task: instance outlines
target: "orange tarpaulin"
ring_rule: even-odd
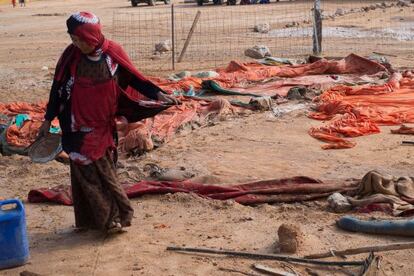
[[[7,144],[11,146],[22,147],[26,147],[33,143],[37,137],[38,131],[42,123],[46,109],[46,103],[36,103],[16,102],[11,103],[7,104],[0,103],[0,113],[11,117],[20,114],[27,114],[30,116],[30,120],[25,121],[21,127],[19,127],[14,124],[10,125],[7,129],[5,135]],[[56,118],[52,123],[53,126],[58,126],[59,124]]]
[[[344,137],[353,137],[372,134],[380,132],[379,126],[384,125],[398,125],[404,123],[414,123],[414,77],[411,72],[407,72],[402,75],[398,73],[394,73],[386,84],[372,86],[366,85],[353,87],[345,86],[341,86],[333,87],[314,100],[317,104],[317,112],[311,113],[309,117],[320,120],[330,120],[326,125],[319,127],[314,127],[309,130],[310,135],[329,144],[321,146],[325,149],[331,149],[350,148],[355,146],[355,142],[344,139]]]
[[[175,91],[188,91],[191,87],[197,90],[202,88],[202,80],[213,80],[223,88],[231,88],[235,87],[240,88],[244,87],[252,82],[258,82],[276,77],[283,78],[291,78],[315,75],[338,74],[347,74],[372,75],[381,72],[386,72],[387,70],[384,66],[378,63],[359,56],[354,54],[351,54],[345,58],[340,60],[330,60],[322,59],[313,63],[296,65],[276,66],[269,66],[256,63],[243,63],[232,61],[227,67],[216,69],[219,76],[212,78],[207,78],[203,79],[192,77],[188,77],[178,81],[174,81],[158,78],[151,78],[151,80],[165,90],[171,93]],[[286,80],[286,83],[279,82],[274,86],[270,86],[264,89],[275,93],[275,89],[285,86],[292,86],[292,81]],[[305,84],[319,83],[319,79],[307,79]],[[296,80],[297,84],[302,84],[303,80]],[[258,92],[262,94],[263,90]],[[255,91],[253,88],[250,92]]]
[[[246,108],[237,107],[230,104],[227,100],[220,98],[210,102],[183,98],[181,105],[172,107],[160,113],[156,116],[152,118],[148,118],[140,122],[125,125],[127,122],[118,119],[119,148],[121,152],[127,152],[132,149],[139,149],[145,151],[151,150],[154,146],[153,141],[164,142],[170,140],[180,127],[190,122],[196,122],[200,124],[204,124],[211,118],[221,118],[227,115],[234,115],[247,112]]]
[[[213,101],[206,101],[182,98],[182,104],[178,106],[174,106],[160,113],[156,116],[139,122],[129,124],[124,118],[118,118],[117,122],[117,126],[119,137],[119,148],[123,153],[136,148],[145,151],[151,150],[154,146],[153,139],[159,142],[164,142],[169,140],[176,132],[180,127],[189,122],[195,121],[201,123],[206,122],[208,118],[241,113],[246,112],[246,108],[237,107],[230,104],[227,100],[219,98]],[[26,147],[33,143],[37,136],[40,127],[42,123],[45,111],[45,104],[15,103],[9,104],[0,104],[0,113],[12,116],[19,114],[29,114],[32,119],[25,121],[20,128],[14,124],[7,128],[5,137],[8,145],[19,147]],[[53,120],[52,124],[58,127],[58,120]]]

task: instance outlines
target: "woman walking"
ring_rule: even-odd
[[[71,183],[76,225],[78,228],[97,229],[112,233],[121,231],[123,227],[130,226],[133,215],[133,209],[124,191],[117,180],[114,159],[114,153],[116,149],[114,141],[115,125],[115,118],[120,102],[129,103],[133,108],[134,104],[130,93],[124,92],[133,88],[135,93],[140,93],[151,99],[171,103],[179,103],[174,97],[167,95],[158,87],[144,77],[134,66],[120,45],[105,38],[101,31],[100,19],[95,15],[88,12],[78,12],[70,16],[66,23],[68,31],[73,43],[65,49],[57,65],[44,122],[40,130],[39,136],[47,135],[52,121],[57,115],[62,131],[62,144],[70,159]]]

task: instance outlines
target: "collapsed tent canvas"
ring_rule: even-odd
[[[171,93],[177,90],[201,89],[204,80],[211,81],[210,89],[217,92],[256,96],[281,94],[285,95],[290,88],[297,85],[313,87],[318,84],[320,88],[337,83],[338,79],[344,82],[352,82],[376,80],[380,75],[368,77],[364,76],[386,72],[387,68],[375,62],[356,55],[352,54],[341,60],[330,60],[322,59],[310,64],[274,66],[268,66],[257,63],[246,63],[232,62],[225,68],[217,69],[218,76],[208,79],[192,77],[185,78],[179,81],[174,81],[158,78],[151,78],[155,83],[165,90]],[[191,98],[183,98],[183,105],[172,107],[153,118],[130,124],[123,118],[119,118],[118,122],[120,141],[120,149],[125,152],[135,148],[146,151],[152,149],[154,139],[160,142],[167,141],[183,124],[193,121],[203,124],[208,118],[245,112],[241,107],[230,104],[227,100],[221,99],[210,101]],[[45,111],[45,104],[12,103],[8,105],[0,104],[0,114],[14,116],[20,113],[29,114],[32,119],[20,127],[13,125],[6,130],[6,142],[11,146],[26,147],[33,142]],[[137,106],[140,119],[159,112],[157,106]],[[352,74],[350,75],[342,75],[339,79],[328,74]],[[137,117],[133,113],[128,115]]]
[[[234,115],[239,115],[250,111],[246,108],[235,106],[225,99],[219,98],[211,101],[199,100],[188,98],[181,98],[182,105],[174,106],[160,113],[156,116],[136,123],[129,123],[121,118],[117,122],[119,138],[119,148],[121,152],[127,152],[133,149],[148,151],[154,149],[154,140],[158,143],[163,143],[169,141],[178,130],[180,128],[186,124],[192,122],[202,126],[212,120]]]
[[[213,199],[222,200],[231,199],[241,204],[248,205],[252,205],[264,203],[289,202],[298,202],[326,197],[335,192],[344,192],[356,190],[358,183],[345,181],[343,182],[323,182],[319,180],[303,176],[297,176],[298,177],[267,180],[244,184],[228,185],[210,185],[195,183],[188,181],[179,182],[155,181],[146,181],[144,180],[134,184],[124,184],[123,187],[130,198],[137,197],[148,194],[161,194],[182,192],[185,193],[194,193],[200,196]],[[65,205],[72,205],[70,189],[69,185],[61,185],[53,188],[41,188],[30,191],[28,195],[28,201],[32,203],[47,202],[52,202]]]
[[[272,97],[282,96],[284,97],[288,95],[289,90],[295,87],[304,87],[321,91],[323,91],[340,84],[347,85],[367,84],[368,83],[374,84],[387,81],[382,78],[382,74],[368,75],[351,74],[343,75],[329,75],[323,74],[321,75],[308,75],[289,78],[283,78],[275,77],[265,81],[249,83],[242,83],[231,88],[224,88],[220,86],[219,82],[212,80],[203,81],[202,87],[216,94],[229,95],[235,95],[255,97],[269,96]]]
[[[213,101],[201,100],[186,98],[181,98],[183,104],[176,106],[168,106],[168,108],[154,104],[150,104],[145,101],[139,101],[143,103],[135,108],[137,114],[129,114],[130,117],[138,118],[143,120],[136,123],[128,123],[125,117],[118,117],[117,122],[117,127],[119,139],[119,148],[123,153],[136,148],[140,150],[147,151],[153,149],[153,139],[160,143],[167,141],[173,136],[180,127],[189,122],[197,122],[202,125],[210,119],[248,112],[246,108],[234,106],[227,100],[219,98]],[[11,147],[23,149],[29,146],[35,140],[43,119],[46,104],[13,103],[6,105],[1,103],[0,108],[5,115],[13,116],[25,112],[30,115],[31,119],[26,121],[20,126],[12,123],[4,132],[4,137],[3,146]],[[58,121],[54,120],[53,126],[58,128]],[[20,154],[22,151],[14,151]],[[149,117],[158,114],[154,117]]]
[[[323,149],[336,149],[351,148],[355,146],[355,142],[345,139],[345,137],[354,137],[379,133],[381,125],[399,125],[403,123],[414,123],[414,74],[411,72],[405,72],[404,74],[394,73],[386,84],[382,85],[365,85],[353,87],[345,86],[337,86],[330,89],[315,99],[316,106],[317,111],[310,114],[309,117],[314,119],[328,121],[324,126],[314,127],[309,130],[309,134],[315,138],[328,143],[322,146]]]
[[[370,82],[378,80],[383,75],[378,73],[389,71],[384,66],[376,62],[354,54],[352,54],[341,60],[331,60],[321,59],[313,63],[294,65],[268,66],[258,63],[242,63],[235,61],[230,62],[227,67],[216,69],[218,76],[213,78],[203,78],[187,77],[177,81],[165,80],[158,78],[152,78],[152,80],[165,90],[171,93],[178,91],[187,91],[191,89],[199,90],[203,88],[207,88],[219,94],[257,96],[285,96],[290,88],[296,86],[303,86],[316,87],[322,89],[326,89],[332,85],[340,83],[342,84],[364,82]],[[331,75],[342,75],[340,77]],[[376,76],[371,75],[379,74]]]

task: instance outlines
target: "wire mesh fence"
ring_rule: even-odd
[[[299,23],[311,26],[311,1],[297,2],[297,6],[285,5],[223,6],[205,6],[201,8],[174,7],[173,13],[171,7],[136,10],[129,12],[115,12],[113,22],[113,37],[123,45],[139,68],[147,71],[172,70],[172,55],[175,59],[175,70],[196,69],[220,66],[233,59],[248,59],[244,55],[245,49],[257,45],[264,45],[268,47],[273,56],[294,57],[307,54],[311,51],[312,44],[311,37],[304,35],[296,38],[274,36],[269,33],[274,29],[279,30],[283,33],[293,29],[300,33]],[[174,49],[161,54],[155,50],[155,44],[165,41],[171,46],[174,40]],[[186,51],[182,52],[198,10],[200,15],[188,44]],[[254,32],[254,26],[261,23],[270,31],[266,33]],[[181,54],[183,59],[178,62]]]
[[[124,46],[133,60],[140,69],[147,72],[155,72],[175,70],[195,70],[222,66],[233,60],[248,60],[244,53],[247,48],[257,45],[266,45],[273,56],[280,57],[297,58],[312,54],[312,36],[315,29],[313,8],[315,3],[311,1],[293,1],[279,2],[265,5],[209,6],[198,7],[194,4],[187,5],[132,9],[127,12],[114,12],[112,37]],[[413,61],[414,27],[413,5],[408,2],[406,6],[399,1],[343,0],[321,0],[322,26],[322,54],[328,56],[343,56],[352,52],[366,56],[374,52],[384,53],[390,56],[402,56],[401,66]],[[254,29],[259,25],[261,33]],[[156,49],[156,43],[163,43]]]

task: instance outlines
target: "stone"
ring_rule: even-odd
[[[183,71],[178,73],[177,72],[176,76],[181,79],[184,78],[189,77],[191,76],[191,72],[189,71]]]
[[[156,44],[155,45],[155,49],[156,51],[161,53],[171,51],[171,42],[170,40],[167,40],[160,42]]]
[[[294,22],[296,21],[289,23],[284,26],[287,28],[291,28],[292,27],[299,26],[299,22]]]
[[[43,71],[47,71],[50,69],[46,66],[44,66],[40,69]]]
[[[345,13],[343,9],[341,8],[339,8],[335,11],[334,15],[337,16],[343,16]]]
[[[328,200],[329,207],[335,212],[337,213],[341,213],[349,211],[352,209],[352,205],[349,203],[348,199],[341,194],[339,193],[333,193],[333,194],[329,196],[327,200]]]
[[[219,74],[215,71],[201,71],[199,72],[193,73],[192,75],[193,77],[202,78],[214,78],[219,76]]]
[[[268,47],[263,45],[256,45],[256,46],[246,49],[244,53],[246,57],[247,56],[255,59],[259,59],[267,57],[272,55]]]
[[[270,30],[270,24],[268,23],[262,23],[258,24],[254,26],[254,30],[255,32],[264,33],[268,33]]]
[[[405,0],[398,0],[397,5],[397,6],[402,7],[410,7],[411,5],[411,3],[409,1]]]
[[[283,253],[296,253],[300,247],[302,236],[301,230],[300,230],[299,226],[293,224],[289,224],[285,223],[280,226],[278,230],[279,246],[280,252]]]

